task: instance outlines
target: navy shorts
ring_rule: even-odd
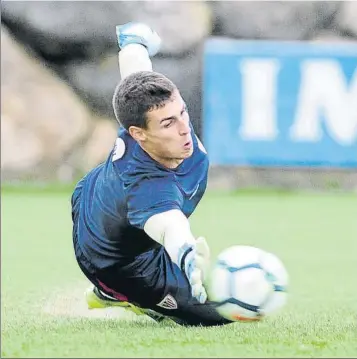
[[[217,312],[212,304],[200,304],[191,294],[191,287],[185,275],[176,264],[172,262],[164,247],[160,246],[139,255],[128,265],[116,265],[103,269],[94,268],[90,260],[83,253],[78,242],[77,234],[75,229],[77,218],[78,193],[75,192],[72,197],[73,241],[76,258],[81,270],[90,281],[102,291],[120,300],[125,300],[144,308],[150,309],[173,318],[178,323],[184,325],[195,325],[210,326],[227,324],[231,322],[221,317]]]

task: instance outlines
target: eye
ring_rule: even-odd
[[[173,121],[167,121],[164,126],[164,128],[166,128],[170,127]]]
[[[186,111],[187,113],[187,107],[185,106],[181,112],[181,115],[185,113]]]

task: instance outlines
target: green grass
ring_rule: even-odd
[[[172,324],[166,325],[127,316],[111,319],[52,315],[44,311],[47,302],[59,293],[69,296],[73,303],[82,303],[81,292],[85,289],[86,281],[75,263],[72,247],[69,199],[70,193],[65,188],[60,191],[8,189],[2,192],[1,250],[2,316],[1,321],[2,357],[212,357],[355,357],[357,349],[357,197],[352,194],[321,194],[249,192],[238,193],[216,192],[208,193],[192,217],[192,230],[197,235],[205,235],[209,241],[213,255],[231,244],[248,244],[258,246],[276,253],[286,265],[291,279],[289,300],[287,306],[275,316],[258,323],[238,323],[218,328],[185,328]]]

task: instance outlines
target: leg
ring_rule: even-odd
[[[96,269],[92,267],[90,263],[83,254],[80,250],[75,240],[74,243],[77,262],[79,266],[83,273],[87,278],[94,286],[87,289],[85,293],[85,296],[89,309],[96,309],[111,307],[119,307],[127,309],[133,312],[138,315],[142,315],[146,314],[143,309],[138,307],[133,304],[128,302],[128,298],[123,295],[112,290],[107,287],[97,279],[96,274]],[[151,316],[155,320],[159,321],[160,318],[155,317]]]
[[[82,272],[94,286],[86,291],[85,294],[89,309],[100,308],[104,308],[112,306],[118,306],[130,310],[139,315],[145,314],[142,309],[135,306],[128,302],[126,297],[119,294],[113,296],[98,289],[101,288],[101,283],[97,280],[96,275],[97,269],[93,267],[90,261],[84,255],[78,243],[77,230],[76,231],[79,211],[79,201],[83,185],[83,179],[77,185],[71,199],[72,210],[73,232],[72,231],[73,239],[73,243],[76,260]],[[158,321],[161,318],[151,315],[152,318]]]
[[[100,289],[112,296],[120,293],[126,297],[130,303],[137,305],[142,308],[150,309],[169,317],[179,324],[183,325],[200,326],[214,326],[232,323],[219,315],[211,303],[201,304],[191,295],[191,289],[189,283],[184,274],[177,265],[172,262],[164,247],[160,247],[143,254],[137,258],[136,262],[128,266],[124,267],[115,266],[96,273]]]

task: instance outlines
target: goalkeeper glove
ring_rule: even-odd
[[[210,253],[209,248],[206,241],[203,237],[199,237],[194,245],[185,244],[185,245],[181,247],[179,254],[179,262],[181,269],[186,275],[191,287],[191,292],[192,296],[198,300],[202,304],[206,302],[207,298],[207,294],[203,284],[204,279],[209,266],[209,261]]]
[[[155,55],[159,51],[161,43],[161,40],[158,34],[145,24],[141,23],[130,22],[123,25],[116,26],[116,31],[119,48],[121,49],[129,44],[139,44],[144,46],[147,50],[150,57]]]

